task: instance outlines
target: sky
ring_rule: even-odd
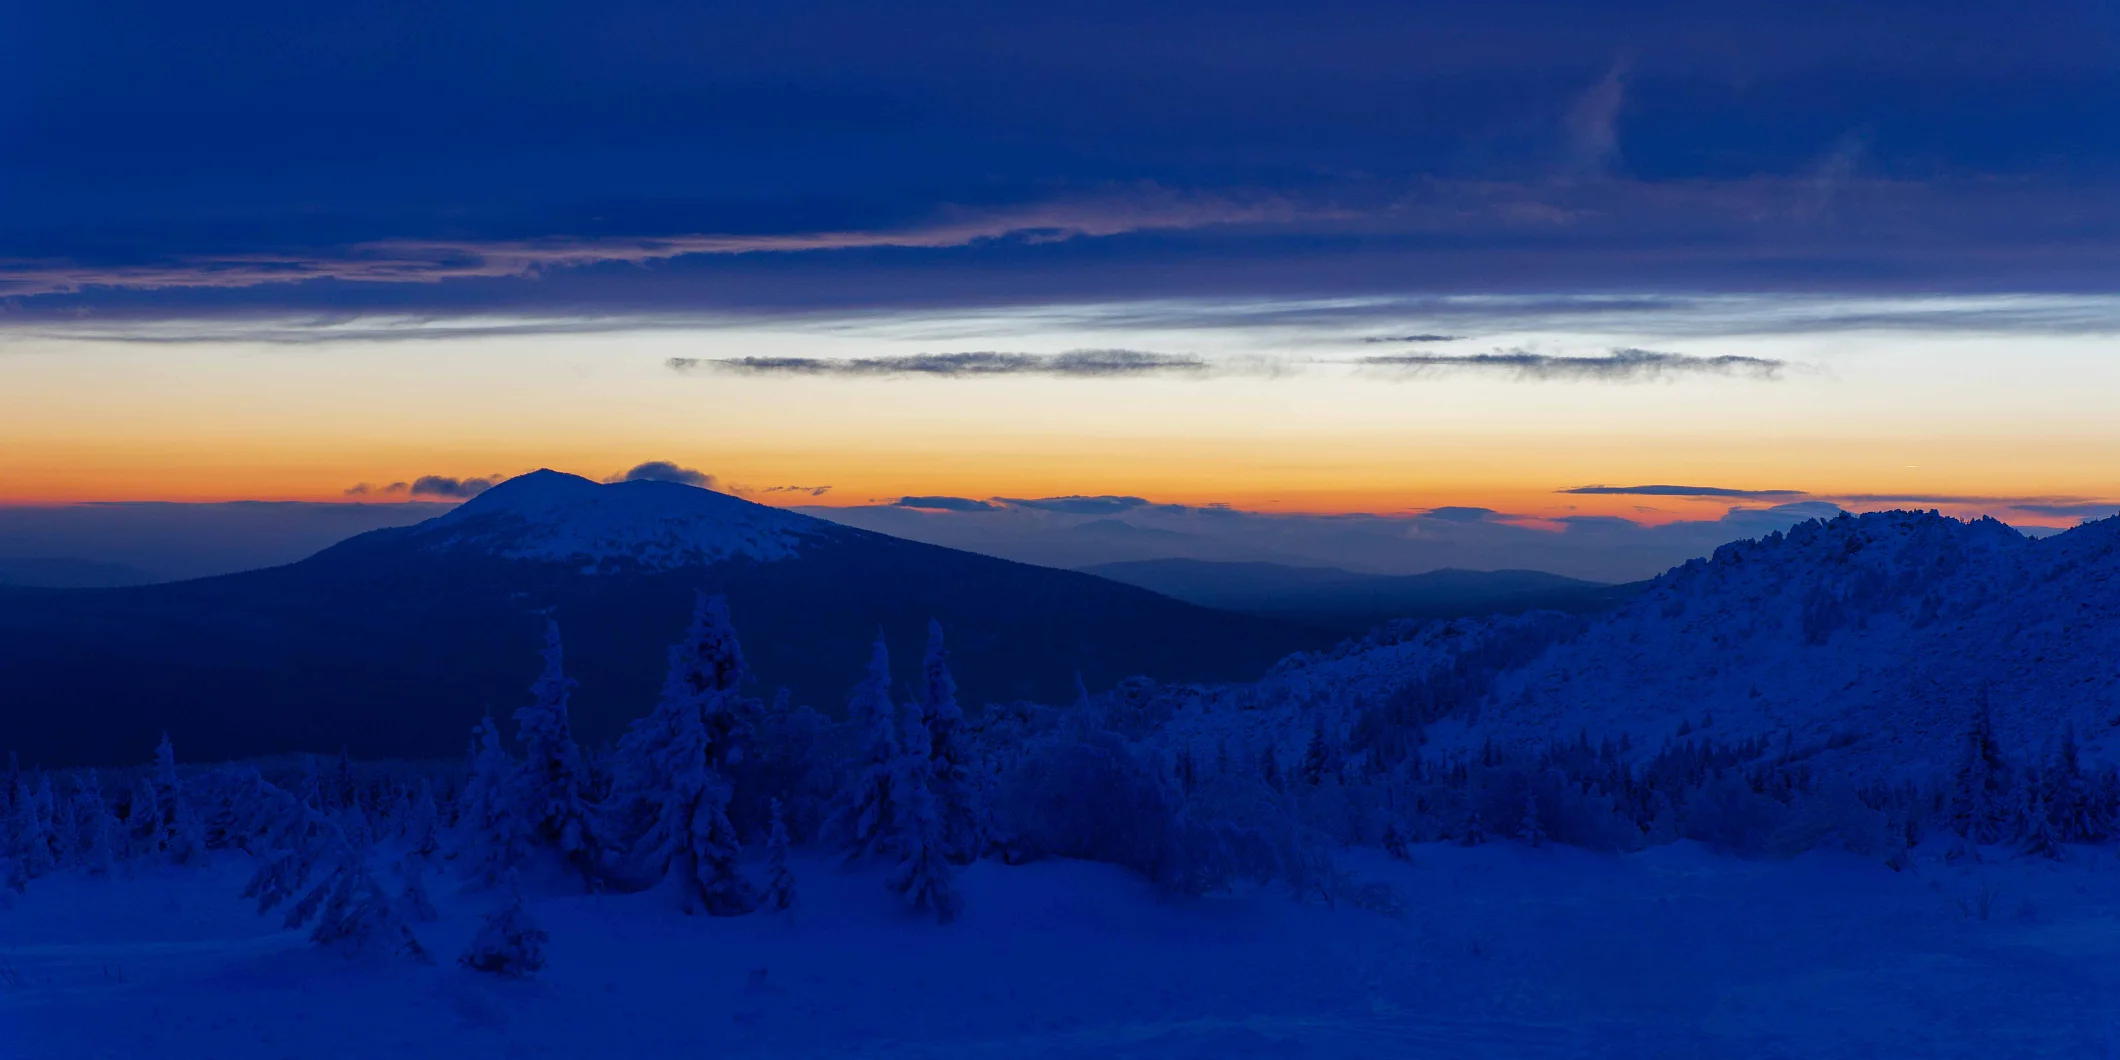
[[[61,506],[275,501],[327,506],[448,502],[495,479],[546,465],[601,478],[663,460],[751,498],[974,541],[1006,515],[1030,527],[1042,498],[1139,497],[1141,509],[1386,520],[1399,532],[1478,508],[1479,562],[1536,561],[1569,532],[1750,525],[1755,511],[1914,506],[2052,528],[2111,513],[2120,498],[2120,366],[2120,9],[2094,4],[1091,3],[1074,5],[605,3],[160,4],[93,1],[0,9],[0,509],[0,552],[57,545],[5,535]],[[1318,529],[1300,554],[1330,559],[1342,538]]]

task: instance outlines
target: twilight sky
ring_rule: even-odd
[[[1083,3],[1050,8],[952,3],[159,3],[87,0],[0,9],[0,507],[123,501],[407,502],[463,495],[468,481],[550,466],[601,477],[668,460],[767,502],[861,508],[848,519],[979,518],[1041,497],[1116,496],[1185,509],[1334,515],[1488,509],[1476,522],[1559,535],[1590,518],[1719,526],[1733,508],[1922,506],[2062,527],[2120,502],[2120,9],[2107,4]]]

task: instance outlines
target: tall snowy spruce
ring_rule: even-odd
[[[891,786],[893,818],[890,839],[898,863],[888,878],[889,886],[902,895],[911,909],[933,913],[941,923],[950,922],[961,910],[961,898],[956,891],[946,832],[933,786],[933,764],[922,704],[910,703],[906,706],[900,753],[892,767]]]
[[[879,629],[867,671],[850,696],[847,721],[860,735],[863,747],[853,767],[853,778],[842,790],[824,830],[838,842],[849,861],[896,854],[892,834],[900,815],[896,805],[895,774],[900,768],[901,742],[890,694],[890,671],[887,645]]]
[[[515,789],[517,813],[531,843],[556,850],[570,866],[591,880],[598,874],[601,854],[595,809],[587,795],[591,781],[585,758],[572,736],[568,700],[576,683],[564,674],[562,642],[556,621],[548,620],[542,674],[531,687],[532,703],[514,712],[524,756]]]
[[[930,751],[929,784],[940,820],[944,853],[953,864],[965,864],[977,859],[985,846],[981,830],[983,793],[978,770],[965,731],[965,717],[957,701],[956,684],[948,666],[948,655],[939,621],[931,619],[921,674],[922,723],[927,732]]]
[[[527,852],[526,828],[517,810],[514,788],[518,766],[502,745],[498,727],[489,713],[474,732],[469,776],[460,798],[457,824],[465,867],[474,879],[487,886],[497,885],[523,860]]]
[[[795,878],[787,862],[790,846],[790,838],[782,816],[782,803],[776,798],[770,802],[770,823],[767,843],[768,879],[765,905],[775,911],[786,911],[793,905],[796,893]]]
[[[1995,736],[1992,710],[1987,693],[1982,692],[1964,739],[1962,753],[1955,777],[1950,810],[1951,821],[1957,833],[1973,843],[1986,844],[2001,842],[2006,836],[2012,817],[2011,769],[2004,757]]]
[[[757,908],[757,892],[740,871],[741,842],[727,812],[734,793],[724,768],[742,755],[743,725],[733,703],[745,671],[739,646],[729,622],[724,597],[700,595],[686,639],[671,648],[665,684],[654,711],[634,723],[618,745],[614,814],[634,837],[630,845],[637,867],[675,889],[682,909],[714,915],[739,915]]]
[[[153,849],[175,863],[198,863],[207,856],[202,823],[176,772],[173,746],[166,731],[157,747],[155,767],[151,781],[154,797],[154,818],[146,824],[152,837]]]

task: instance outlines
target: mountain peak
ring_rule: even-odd
[[[471,550],[517,560],[584,564],[585,573],[612,573],[624,570],[668,570],[738,558],[772,561],[794,557],[806,539],[848,532],[828,522],[691,485],[661,481],[598,482],[563,472],[543,468],[502,482],[445,515],[411,529],[411,538],[429,550]]]

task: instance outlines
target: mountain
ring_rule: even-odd
[[[292,565],[184,582],[101,590],[0,588],[0,671],[6,714],[0,745],[43,765],[139,761],[164,728],[191,759],[213,759],[292,750],[351,751],[365,757],[457,755],[483,709],[503,718],[526,698],[546,613],[561,622],[569,674],[581,681],[573,709],[578,736],[592,744],[612,739],[654,702],[669,645],[680,637],[697,590],[726,593],[761,695],[786,685],[798,700],[834,712],[860,671],[879,626],[888,636],[901,672],[911,673],[931,615],[944,623],[965,702],[1072,699],[1077,675],[1094,688],[1140,672],[1179,682],[1254,678],[1284,654],[1330,642],[1334,634],[1288,622],[1217,612],[1077,572],[1040,568],[888,537],[694,487],[661,481],[606,484],[543,470],[505,482],[437,519],[361,534]]]
[[[1647,586],[1646,582],[1610,585],[1528,570],[1479,571],[1448,569],[1403,576],[1367,574],[1338,569],[1251,562],[1215,562],[1187,559],[1162,559],[1104,564],[1081,568],[1086,572],[1212,608],[1285,618],[1359,634],[1390,620],[1406,618],[1453,618],[1543,610],[1588,614],[1615,608]]]
[[[64,588],[98,588],[145,584],[156,580],[150,573],[131,565],[67,557],[0,557],[0,585]]]
[[[1986,702],[2005,753],[2023,761],[2041,761],[2065,729],[2074,729],[2087,759],[2120,763],[2120,519],[2107,519],[2034,540],[1993,519],[1964,522],[1931,513],[1896,511],[1807,522],[1783,534],[1732,543],[1661,576],[1629,602],[1605,615],[1551,622],[1496,618],[1445,624],[1291,660],[1269,679],[1298,698],[1317,692],[1438,704],[1422,735],[1432,752],[1469,751],[1487,743],[1534,745],[1577,736],[1627,738],[1637,756],[1649,756],[1672,739],[1765,740],[1776,755],[1792,755],[1866,779],[1930,776],[1955,764],[1972,719]]]

